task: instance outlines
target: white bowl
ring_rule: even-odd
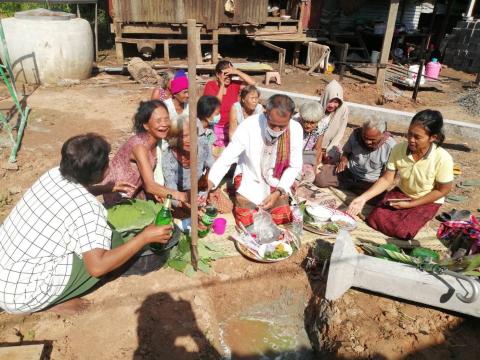
[[[279,17],[283,20],[287,20],[291,19],[291,16],[289,15],[282,15]]]
[[[314,205],[310,206],[307,206],[306,209],[307,213],[316,221],[314,222],[325,222],[329,220],[334,213],[333,210],[326,207],[318,205]]]

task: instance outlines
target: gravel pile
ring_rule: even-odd
[[[457,101],[464,109],[465,111],[471,115],[475,116],[480,114],[480,87],[476,87],[478,88],[471,89],[464,93]]]

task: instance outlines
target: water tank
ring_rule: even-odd
[[[61,79],[85,79],[90,76],[93,64],[94,52],[92,31],[89,23],[85,19],[77,18],[72,14],[41,9],[15,13],[15,17],[2,19],[2,23],[11,64],[16,81],[22,83],[36,84],[55,83]]]

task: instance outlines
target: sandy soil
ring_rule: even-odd
[[[324,281],[307,274],[301,265],[306,254],[305,249],[289,260],[275,265],[255,264],[240,257],[218,260],[211,276],[201,275],[192,279],[166,268],[143,276],[122,277],[107,283],[86,297],[94,303],[85,313],[68,317],[47,313],[19,316],[0,313],[0,343],[47,341],[51,359],[177,359],[219,358],[224,355],[237,359],[257,359],[261,353],[270,358],[281,355],[287,359],[293,346],[305,360],[312,356],[307,336],[314,340],[318,333],[312,321],[318,318]],[[149,97],[150,89],[134,84],[114,84],[128,79],[121,76],[100,75],[78,85],[67,88],[41,86],[27,99],[32,111],[18,158],[19,171],[0,169],[0,222],[5,217],[24,192],[43,172],[58,164],[61,144],[72,135],[88,131],[99,132],[111,142],[114,151],[130,133],[131,118],[139,101]],[[476,340],[468,334],[478,333],[478,321],[466,320],[437,311],[349,290],[348,295],[337,304],[328,306],[336,310],[329,312],[329,330],[320,329],[331,351],[341,357],[384,358],[469,358],[479,349]],[[457,181],[476,177],[478,172],[478,146],[472,141],[448,138],[447,147],[464,171]],[[318,78],[292,73],[285,77],[283,89],[313,94],[326,83]],[[277,345],[273,350],[250,341],[253,333],[263,337],[266,332],[281,334],[269,340]],[[480,195],[476,189],[462,190],[456,188],[454,192],[468,194],[469,200],[462,207],[476,211]],[[367,85],[346,85],[347,99],[369,102],[370,97],[363,96],[353,87]],[[285,333],[269,327],[272,323],[283,324],[282,312],[292,327],[281,325]],[[4,164],[8,156],[8,149],[2,148],[0,162]],[[406,129],[396,127],[391,129],[400,138]],[[410,102],[405,102],[405,109],[415,109]],[[310,321],[304,325],[304,310]],[[458,144],[464,144],[458,151]]]

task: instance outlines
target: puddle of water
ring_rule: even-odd
[[[291,360],[296,359],[300,360],[313,359],[311,348],[303,323],[303,313],[304,305],[303,300],[300,296],[293,297],[294,301],[285,301],[291,299],[294,293],[286,292],[279,300],[264,304],[254,304],[240,314],[236,314],[226,319],[220,323],[220,343],[224,353],[224,359],[232,359],[246,357],[250,358],[284,360]]]

